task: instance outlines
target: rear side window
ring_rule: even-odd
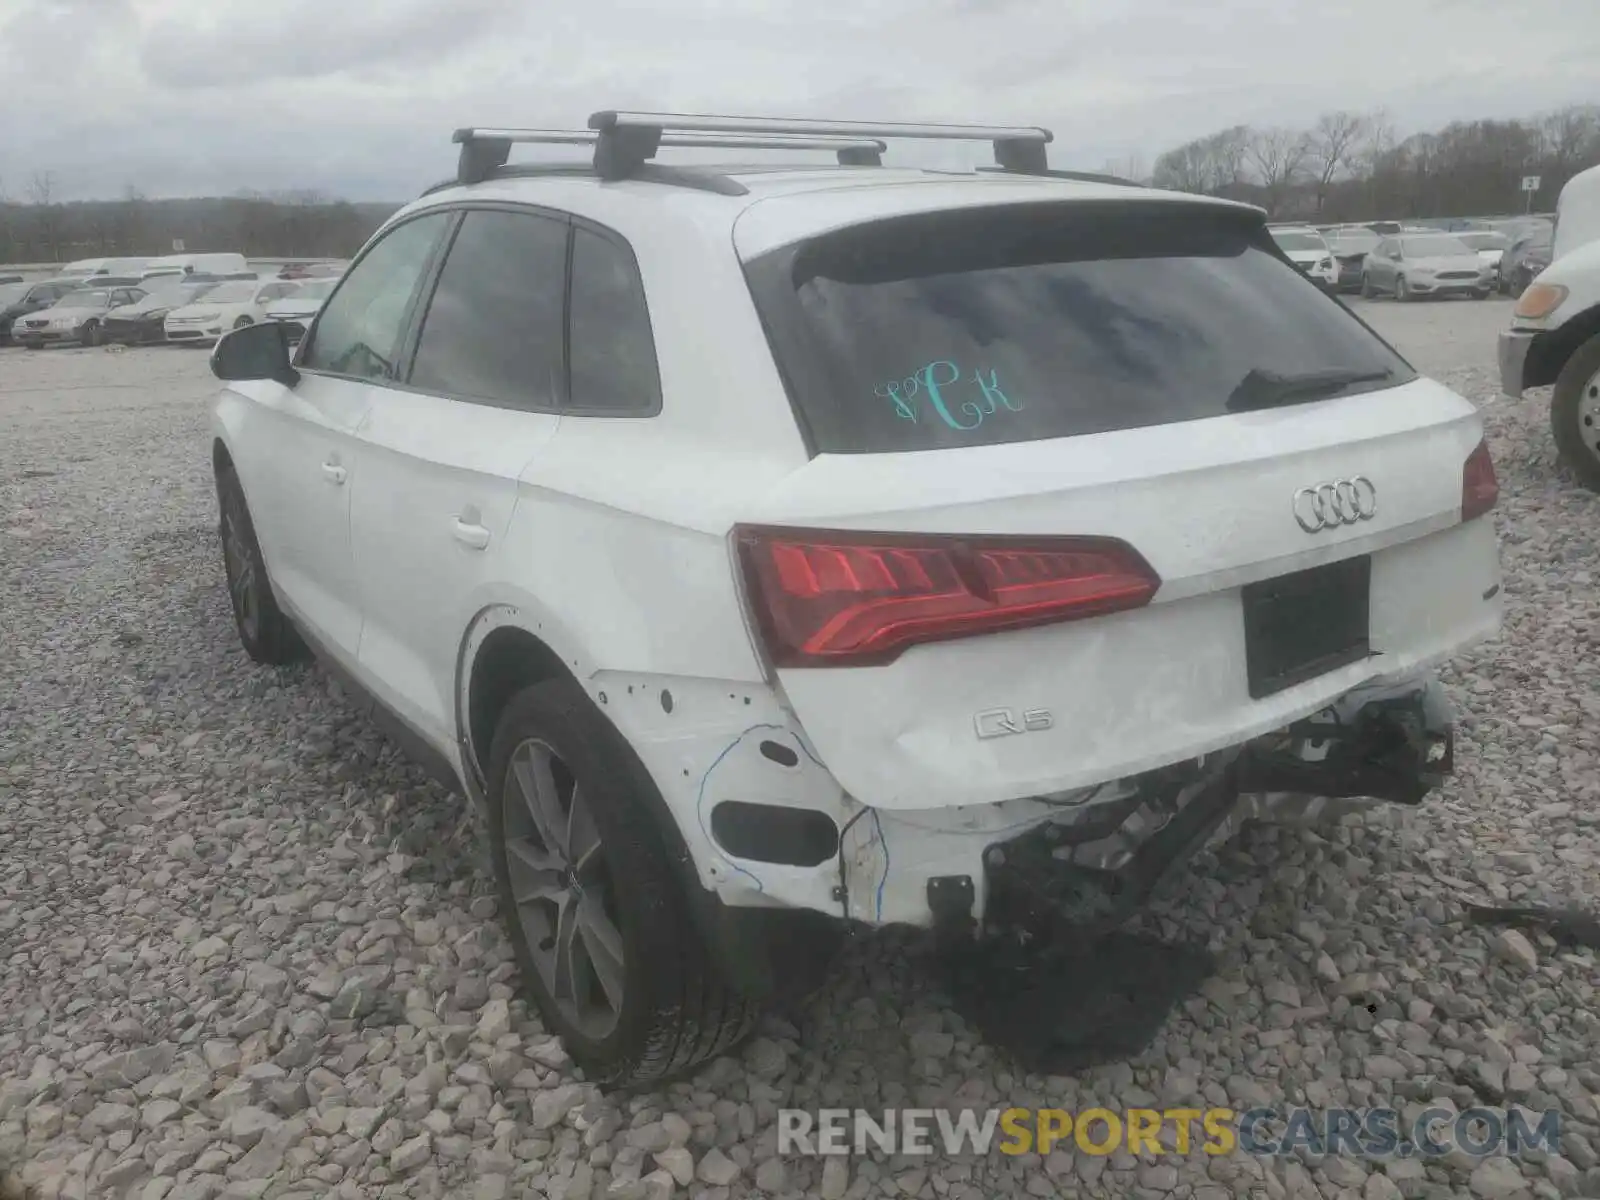
[[[818,453],[888,452],[1047,439],[1200,419],[1261,407],[1266,393],[1300,402],[1400,383],[1414,377],[1406,363],[1371,331],[1276,254],[1259,219],[1223,210],[1122,203],[1018,206],[928,214],[859,226],[772,253],[749,265],[749,278],[800,416]]]
[[[550,408],[559,403],[563,370],[563,303],[566,275],[568,225],[564,221],[530,213],[468,210],[450,248],[423,322],[410,378],[411,385],[440,394],[514,408]]]
[[[570,404],[573,408],[610,412],[654,412],[660,403],[658,368],[643,287],[633,256],[622,244],[578,226],[574,231],[570,301]]]

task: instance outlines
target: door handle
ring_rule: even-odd
[[[321,469],[324,478],[329,482],[337,486],[341,486],[346,482],[347,472],[343,466],[333,462],[324,462]]]
[[[490,540],[489,530],[481,524],[469,523],[458,517],[453,520],[452,534],[455,540],[475,550],[481,550],[486,548]]]

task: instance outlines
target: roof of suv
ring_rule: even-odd
[[[541,204],[606,223],[621,209],[649,210],[652,221],[677,219],[735,229],[736,247],[746,259],[790,243],[860,222],[915,213],[980,206],[1062,201],[1173,203],[1260,212],[1247,205],[1211,197],[1157,190],[1132,184],[982,170],[958,171],[927,168],[812,165],[712,165],[665,169],[669,174],[605,181],[578,162],[569,166],[507,167],[481,183],[440,185],[406,207],[402,214],[471,199]],[[694,186],[705,180],[721,181],[735,186]]]

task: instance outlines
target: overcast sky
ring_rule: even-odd
[[[35,173],[52,172],[57,197],[116,196],[129,184],[154,197],[311,188],[356,199],[403,199],[454,170],[450,130],[464,124],[578,127],[598,108],[1045,124],[1055,130],[1052,163],[1089,169],[1139,153],[1148,163],[1163,149],[1228,124],[1303,124],[1327,109],[1386,107],[1403,134],[1458,119],[1529,114],[1569,103],[1600,101],[1600,0],[885,0],[0,0],[0,192],[24,199]]]

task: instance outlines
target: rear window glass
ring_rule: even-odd
[[[1263,389],[1288,381],[1318,381],[1311,387],[1278,387],[1292,403],[1394,385],[1415,377],[1403,360],[1355,317],[1274,252],[1266,230],[1248,214],[1155,204],[1131,208],[1123,201],[1113,208],[1080,203],[943,212],[861,225],[764,256],[749,265],[750,280],[801,420],[817,453],[883,452],[1048,439],[1207,418],[1262,406]]]

